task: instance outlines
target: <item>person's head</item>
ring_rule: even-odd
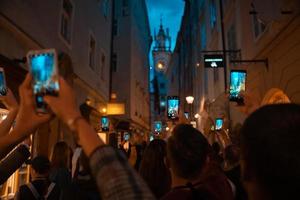
[[[34,180],[37,177],[48,177],[49,172],[50,168],[50,162],[48,158],[44,156],[36,156],[36,157],[26,162],[31,165],[31,176]]]
[[[260,108],[250,115],[246,120],[241,130],[241,149],[242,171],[242,176],[250,196],[259,194],[260,196],[252,197],[258,199],[265,195],[264,199],[288,199],[294,195],[298,196],[298,192],[300,179],[300,131],[300,105],[292,104],[280,104],[278,105],[268,105]],[[261,187],[261,192],[255,194],[251,191]]]
[[[70,156],[71,152],[69,147],[66,142],[62,141],[58,142],[57,142],[54,147],[51,160],[52,167],[63,168],[70,168]]]
[[[160,198],[170,190],[171,184],[171,178],[169,170],[165,164],[164,160],[166,156],[166,142],[162,140],[158,139],[154,139],[146,148],[143,154],[142,160],[140,166],[139,172],[141,176],[142,176],[149,186],[150,188],[157,198]]]
[[[208,142],[201,132],[194,128],[190,125],[186,124],[181,124],[176,126],[173,130],[172,134],[169,138],[167,144],[167,158],[169,162],[172,172],[176,176],[184,179],[191,180],[195,179],[200,174],[202,169],[205,165],[206,161],[208,157],[209,150],[209,146]]]
[[[227,145],[229,146],[225,147],[224,152],[224,159],[229,165],[233,165],[238,163],[239,161],[239,154],[240,156],[239,148],[235,145]]]
[[[218,155],[219,154],[221,149],[219,143],[218,142],[214,142],[211,146],[214,153]]]

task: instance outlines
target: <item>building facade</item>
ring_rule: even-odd
[[[148,93],[149,81],[148,77],[149,71],[149,63],[148,56],[151,43],[150,30],[146,5],[144,0],[127,0],[123,1],[115,1],[113,40],[112,82],[112,93],[116,99],[112,99],[112,101],[121,102],[125,104],[125,115],[112,117],[116,130],[122,132],[141,133],[141,135],[147,135],[150,131],[150,116],[149,91]]]
[[[224,128],[230,130],[229,134],[235,134],[235,130],[244,120],[247,114],[259,106],[270,103],[289,102],[299,103],[300,80],[299,59],[300,37],[299,33],[300,7],[300,2],[295,0],[286,1],[282,0],[271,1],[267,0],[257,1],[228,0],[224,1],[210,0],[186,1],[185,12],[175,50],[171,60],[170,70],[168,74],[169,79],[177,71],[182,70],[187,73],[192,72],[193,95],[195,99],[193,106],[193,114],[197,114],[197,126],[204,134],[209,134],[216,118],[224,118]],[[229,102],[227,96],[230,78],[230,70],[247,70],[245,101],[251,100],[251,104],[246,103],[242,109],[233,102]],[[225,80],[224,68],[204,68],[203,55],[212,54],[223,54],[223,50],[226,50],[225,57],[227,67]],[[180,96],[187,96],[185,86],[190,85],[182,72],[178,78],[179,86],[169,91],[177,91]]]
[[[5,0],[0,2],[0,64],[5,70],[8,85],[16,95],[18,92],[18,87],[23,80],[28,70],[27,64],[24,58],[29,50],[34,50],[51,48],[55,48],[58,54],[64,52],[63,61],[64,65],[60,65],[59,69],[61,73],[74,87],[79,106],[88,102],[93,111],[90,117],[92,123],[97,130],[100,125],[101,108],[106,106],[109,98],[109,71],[110,49],[111,27],[111,1],[105,0],[90,1],[68,0],[34,1],[36,0],[23,1],[13,0],[7,1]],[[55,119],[48,124],[40,128],[34,137],[33,144],[33,152],[39,154],[50,155],[53,145],[59,140],[65,140],[72,146],[74,143],[72,135],[62,123]],[[6,191],[5,196],[9,193],[14,194],[17,184],[12,187],[10,191]],[[12,181],[14,184],[19,182]]]

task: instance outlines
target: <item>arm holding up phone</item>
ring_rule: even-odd
[[[4,135],[8,134],[17,115],[19,106],[11,90],[9,88],[8,91],[6,95],[4,96],[0,96],[0,99],[9,111],[9,112],[6,118],[1,122],[0,127],[0,137],[4,136]]]
[[[76,133],[83,150],[90,159],[90,166],[94,177],[97,183],[98,189],[103,199],[155,199],[145,183],[128,163],[126,158],[121,155],[113,148],[104,144],[92,127],[82,118],[76,104],[73,92],[70,86],[60,77],[60,89],[58,97],[48,96],[44,98],[45,102],[49,105],[53,112]]]
[[[8,134],[0,138],[0,159],[7,155],[14,147],[25,139],[32,133],[42,124],[50,120],[50,114],[39,115],[35,112],[34,103],[34,98],[31,87],[31,75],[27,75],[24,81],[19,89],[20,99],[20,105],[18,114],[16,119],[16,123],[14,128],[8,136]]]

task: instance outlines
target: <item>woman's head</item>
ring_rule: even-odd
[[[156,196],[158,198],[162,197],[165,193],[169,191],[171,186],[171,178],[170,173],[164,161],[166,154],[166,142],[162,140],[158,139],[152,140],[145,150],[143,154],[142,160],[140,166],[139,172],[140,174],[145,180],[148,184],[152,191]]]
[[[209,146],[208,142],[201,132],[194,128],[190,125],[184,124],[180,124],[175,127],[172,133],[172,136],[168,139],[167,150],[167,157],[170,162],[171,168],[175,175],[181,178],[188,179],[193,179],[197,177],[201,171],[205,164],[208,156],[209,150]]]
[[[51,160],[52,167],[70,168],[69,163],[70,165],[70,156],[71,152],[69,147],[66,142],[62,141],[58,142],[57,142],[54,147]]]

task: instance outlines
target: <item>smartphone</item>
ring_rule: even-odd
[[[57,62],[57,52],[53,49],[46,49],[40,50],[29,51],[27,55],[28,66],[33,78],[32,83],[33,92],[35,96],[36,108],[37,112],[47,113],[47,106],[43,99],[45,95],[57,96],[59,91],[59,80]]]
[[[109,120],[107,116],[102,116],[101,119],[101,127],[102,131],[109,131]]]
[[[215,130],[218,131],[222,129],[223,125],[223,119],[221,118],[216,118],[215,121]]]
[[[177,96],[168,96],[167,99],[167,115],[169,119],[173,119],[174,120],[179,118],[179,102],[180,104],[179,97]]]
[[[123,138],[125,141],[129,141],[130,137],[130,134],[127,132],[125,132]]]
[[[5,96],[7,94],[7,90],[5,76],[4,69],[0,67],[0,96]]]
[[[244,70],[231,70],[230,75],[230,89],[229,100],[232,101],[243,103],[243,97],[241,96],[241,92],[245,92],[246,88],[246,78],[247,72]]]
[[[156,133],[160,133],[162,130],[162,122],[160,121],[155,121],[154,124],[154,130]]]

